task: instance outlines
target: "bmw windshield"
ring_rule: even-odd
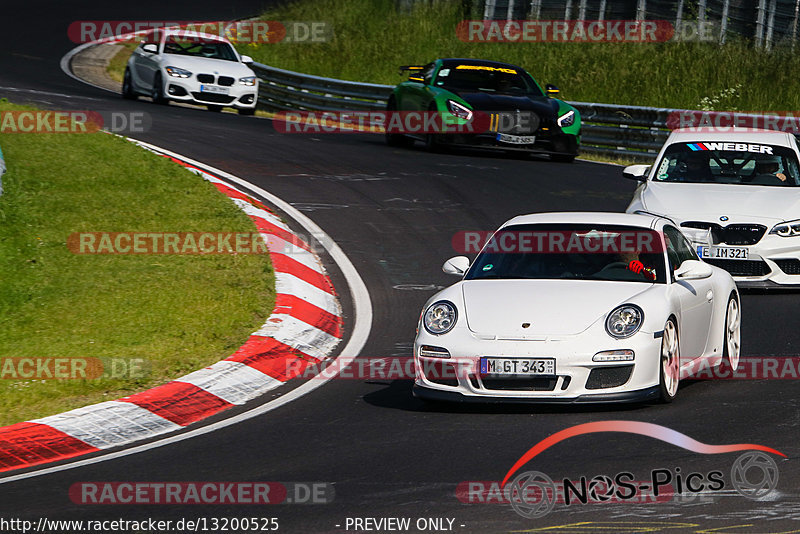
[[[444,64],[437,74],[434,85],[449,90],[457,92],[482,92],[489,93],[543,96],[542,92],[526,72],[513,67],[501,65],[494,66],[463,64]]]
[[[653,179],[657,182],[707,183],[794,187],[800,186],[800,171],[795,153],[787,147],[754,143],[726,142],[686,142],[671,144],[666,150]]]
[[[666,270],[662,239],[658,232],[642,228],[624,226],[573,224],[531,224],[509,226],[497,231],[487,242],[465,276],[465,280],[510,279],[575,279],[661,283],[666,283]]]
[[[199,57],[238,62],[238,59],[234,50],[229,44],[221,41],[204,41],[201,39],[181,39],[168,37],[165,44],[164,52],[170,54]]]

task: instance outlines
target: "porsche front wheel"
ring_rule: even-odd
[[[680,350],[678,329],[673,318],[670,318],[667,322],[664,329],[662,337],[660,355],[660,363],[659,367],[660,371],[660,398],[662,402],[667,403],[672,402],[677,394],[680,377]]]

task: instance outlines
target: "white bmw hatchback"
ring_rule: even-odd
[[[677,227],[665,218],[613,213],[546,213],[515,217],[495,232],[472,263],[464,255],[446,261],[443,270],[464,279],[431,297],[421,311],[414,348],[416,371],[414,395],[427,400],[551,402],[617,402],[655,400],[671,401],[677,393],[679,378],[689,370],[717,366],[726,357],[734,370],[738,365],[740,350],[740,305],[735,283],[727,272],[702,262]]]
[[[685,129],[673,131],[658,155],[655,166],[636,165],[625,168],[624,176],[641,181],[627,210],[631,213],[645,213],[668,217],[682,228],[703,260],[729,271],[740,287],[775,287],[800,285],[800,153],[794,136],[787,133],[763,130],[732,131],[728,133]]]
[[[249,56],[241,56],[227,39],[213,35],[174,29],[150,32],[129,58],[124,75],[122,91],[123,97],[133,99],[140,95],[149,96],[156,104],[172,101],[204,105],[214,112],[228,106],[236,108],[240,114],[251,115],[255,113],[258,95],[258,80],[255,74],[246,64],[253,62]]]

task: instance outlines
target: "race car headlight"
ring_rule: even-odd
[[[772,235],[777,235],[781,237],[787,237],[800,236],[800,220],[793,221],[785,222],[774,226],[769,233]]]
[[[448,332],[452,329],[456,322],[457,316],[457,312],[455,307],[450,301],[438,301],[431,305],[426,311],[423,318],[423,325],[428,332],[435,335],[440,335]]]
[[[461,119],[467,120],[471,120],[473,113],[470,109],[452,100],[447,100],[447,106],[450,113],[457,117]]]
[[[170,66],[166,66],[165,70],[169,76],[183,78],[188,78],[192,76],[192,72],[181,68]]]
[[[620,339],[629,337],[636,333],[640,328],[643,322],[644,316],[643,311],[638,306],[630,304],[624,304],[614,309],[608,316],[606,320],[606,329],[608,334],[616,339]]]
[[[571,110],[558,118],[557,122],[558,126],[563,128],[571,126],[575,121],[575,110]]]
[[[249,77],[245,77],[239,78],[239,84],[247,86],[254,86],[256,83],[256,77],[254,76],[247,76]]]

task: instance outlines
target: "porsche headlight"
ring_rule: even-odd
[[[575,110],[571,110],[566,113],[558,118],[557,121],[558,126],[562,128],[571,126],[575,121]]]
[[[450,331],[456,323],[457,313],[455,306],[450,301],[438,301],[433,304],[425,311],[423,319],[423,324],[426,330],[432,334],[438,335],[446,333]]]
[[[192,76],[192,72],[184,69],[172,66],[166,66],[165,70],[169,76],[183,78],[188,78]]]
[[[447,107],[451,114],[461,119],[467,120],[467,121],[471,120],[473,113],[470,109],[459,103],[452,100],[447,100]]]
[[[772,235],[777,235],[781,237],[787,237],[800,236],[800,220],[795,220],[793,221],[785,222],[774,226],[769,233]]]
[[[644,316],[643,311],[638,306],[631,304],[624,304],[614,309],[608,316],[606,320],[606,329],[609,335],[615,338],[620,339],[629,337],[636,333],[640,328],[643,322]]]
[[[246,86],[254,86],[256,83],[256,77],[254,76],[247,76],[249,77],[245,77],[239,78],[239,83]]]

